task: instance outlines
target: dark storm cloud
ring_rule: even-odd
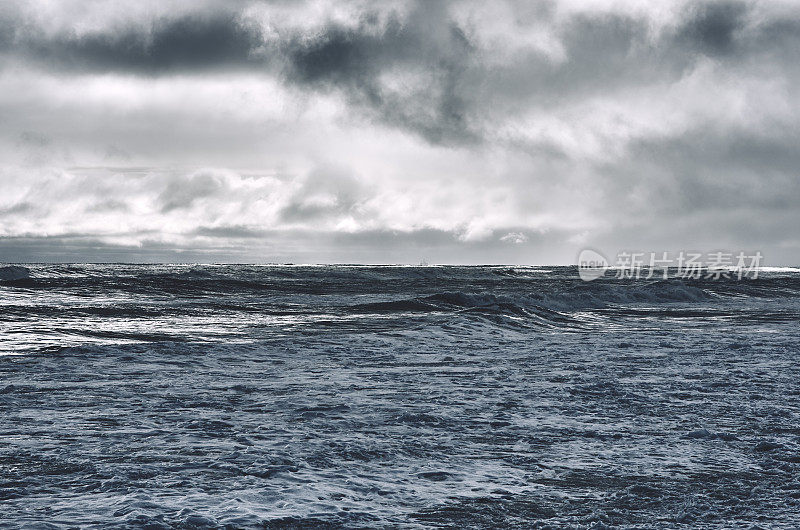
[[[25,27],[17,28],[13,40],[17,49],[23,56],[46,64],[58,70],[80,69],[106,71],[163,72],[264,64],[264,58],[258,52],[263,40],[260,29],[232,12],[220,10],[182,15],[178,18],[159,18],[148,23],[80,34],[70,31],[60,33],[48,38],[39,33],[36,28]]]
[[[280,48],[287,65],[287,74],[290,82],[319,89],[339,89],[347,93],[352,104],[371,110],[376,118],[391,125],[416,132],[433,143],[468,143],[476,140],[479,134],[469,120],[471,88],[470,81],[464,75],[474,61],[473,47],[460,27],[446,17],[445,3],[419,3],[405,20],[394,13],[385,24],[379,24],[376,15],[366,14],[357,28],[346,28],[331,24],[312,37],[301,35],[294,36]],[[381,75],[399,68],[413,69],[422,74],[421,85],[416,91],[388,90],[379,79]]]
[[[288,85],[312,91],[336,91],[344,95],[353,110],[386,125],[413,133],[433,144],[473,144],[486,140],[486,128],[522,107],[545,106],[640,84],[676,81],[703,56],[742,61],[760,53],[780,54],[777,60],[790,61],[800,42],[800,32],[788,20],[751,22],[749,4],[737,0],[695,3],[676,26],[654,35],[651,22],[639,15],[622,13],[574,14],[558,24],[557,33],[565,52],[565,60],[555,60],[538,50],[521,50],[499,63],[487,63],[487,52],[476,37],[474,23],[456,22],[446,2],[416,2],[406,13],[364,8],[353,25],[330,21],[314,28],[278,27],[267,38],[264,25],[232,8],[205,8],[177,15],[82,33],[64,30],[50,34],[19,20],[19,15],[9,12],[0,16],[0,27],[14,28],[0,40],[7,52],[59,70],[127,71],[153,74],[210,69],[243,68],[280,75]],[[541,23],[555,25],[553,9],[540,9],[535,15]],[[401,79],[396,87],[386,80],[394,75]]]
[[[229,9],[207,10],[88,32],[62,31],[51,35],[28,23],[20,22],[7,12],[0,21],[0,25],[10,28],[0,43],[7,53],[61,71],[109,71],[159,74],[210,69],[249,68],[266,72],[273,68],[280,69],[289,83],[313,89],[336,89],[345,92],[350,103],[379,121],[417,133],[434,143],[470,142],[478,137],[468,122],[469,104],[461,75],[470,61],[471,47],[460,28],[446,17],[446,3],[419,3],[406,19],[392,13],[387,24],[379,22],[376,14],[365,12],[358,28],[345,28],[332,23],[310,35],[294,28],[283,28],[277,41],[265,40],[263,29],[257,22]],[[422,88],[412,93],[386,90],[377,80],[382,73],[397,66],[408,66],[426,73]]]
[[[376,24],[376,18],[365,15],[359,26],[351,27],[330,24],[312,35],[297,35],[281,45],[280,53],[286,65],[288,82],[316,90],[341,90],[355,108],[366,109],[371,116],[388,125],[416,133],[434,144],[469,144],[486,140],[486,128],[523,108],[547,106],[654,83],[673,83],[684,77],[704,56],[737,64],[760,59],[766,52],[780,68],[784,61],[794,63],[791,58],[800,45],[800,32],[786,20],[753,21],[748,18],[752,10],[746,2],[734,1],[696,3],[675,25],[655,34],[650,20],[637,15],[621,13],[577,14],[562,22],[558,34],[565,53],[565,61],[556,60],[537,50],[523,50],[499,63],[490,64],[471,26],[455,23],[440,3],[418,3],[404,19],[395,14],[384,24]],[[406,70],[422,72],[418,87],[396,90],[384,83],[384,77]],[[542,23],[554,24],[551,11],[541,10]]]
[[[756,20],[748,3],[735,1],[698,2],[679,18],[675,26],[666,26],[655,32],[652,21],[637,15],[627,13],[575,14],[562,23],[559,34],[565,57],[561,63],[534,51],[517,57],[505,64],[484,67],[479,76],[484,91],[471,101],[491,102],[495,113],[504,108],[515,109],[526,106],[543,107],[599,96],[608,96],[619,90],[633,89],[647,85],[675,83],[690,73],[704,59],[711,58],[727,68],[740,68],[753,61],[761,62],[761,66],[795,69],[793,57],[800,48],[800,12],[795,20]]]
[[[678,34],[678,38],[687,38],[693,46],[705,53],[712,55],[723,55],[734,52],[736,33],[744,29],[746,23],[747,5],[741,2],[724,1],[694,5],[687,21]]]

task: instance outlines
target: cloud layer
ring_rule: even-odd
[[[570,262],[584,245],[606,250],[759,249],[773,263],[800,262],[798,169],[800,9],[795,3],[739,1],[693,2],[458,2],[142,2],[123,10],[116,2],[36,2],[9,2],[0,7],[0,176],[0,249],[3,260],[118,260],[412,262]]]

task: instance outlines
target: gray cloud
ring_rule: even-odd
[[[101,200],[90,206],[85,211],[92,213],[115,212],[129,212],[131,208],[129,204],[121,200],[109,199]]]
[[[416,132],[433,143],[467,143],[477,140],[478,132],[469,121],[471,86],[465,73],[475,60],[473,47],[460,26],[448,19],[444,3],[426,2],[417,4],[405,20],[393,13],[383,24],[374,14],[366,13],[357,28],[345,28],[332,23],[313,36],[295,35],[280,47],[285,58],[289,82],[321,89],[337,88],[344,91],[353,105],[370,110],[373,116],[388,124]],[[392,90],[380,82],[380,75],[402,68],[410,69],[421,78],[419,87],[410,91]]]
[[[189,208],[199,199],[211,197],[223,190],[225,186],[225,182],[220,176],[210,172],[200,172],[185,176],[172,176],[166,187],[161,193],[158,198],[163,213],[167,213],[177,209]]]
[[[538,253],[570,259],[582,245],[633,245],[760,244],[787,259],[800,259],[800,244],[793,232],[798,222],[800,113],[800,9],[791,4],[738,0],[697,2],[671,1],[649,9],[615,2],[465,3],[410,1],[404,4],[223,2],[153,3],[128,13],[111,2],[72,3],[8,2],[0,8],[0,182],[1,246],[28,257],[52,244],[68,253],[106,245],[112,257],[125,254],[144,259],[185,255],[302,261],[537,261]],[[140,169],[97,167],[114,164],[139,165]]]
[[[498,64],[490,61],[475,32],[481,21],[466,23],[451,16],[459,7],[442,2],[416,2],[405,12],[378,7],[362,10],[355,25],[330,20],[315,28],[265,27],[262,21],[230,7],[209,7],[148,20],[122,23],[92,31],[77,32],[66,29],[47,35],[13,11],[4,15],[1,24],[14,29],[4,43],[7,54],[42,63],[55,70],[125,71],[158,74],[232,68],[279,73],[288,84],[309,90],[341,92],[353,108],[378,122],[420,135],[433,144],[460,145],[485,141],[487,122],[494,122],[522,106],[544,106],[641,84],[679,79],[702,56],[743,60],[763,53],[796,50],[800,42],[797,20],[753,19],[750,4],[739,0],[693,3],[677,25],[654,32],[652,22],[638,14],[619,12],[596,14],[579,13],[557,22],[554,9],[541,9],[535,14],[534,23],[550,25],[563,46],[566,60],[555,60],[538,50],[522,50]],[[399,77],[399,87],[386,81],[393,76]],[[782,60],[791,61],[794,55],[784,55]]]
[[[22,201],[9,206],[0,208],[0,217],[13,216],[17,215],[28,214],[35,210],[35,206],[30,202],[26,201]]]
[[[129,261],[152,262],[217,262],[332,263],[417,264],[423,259],[431,263],[459,263],[480,264],[491,263],[546,264],[555,261],[569,263],[574,256],[572,250],[562,247],[563,233],[540,234],[529,241],[513,244],[501,241],[502,230],[485,242],[463,243],[453,232],[431,229],[408,231],[374,230],[351,233],[299,230],[261,230],[244,227],[201,228],[196,234],[211,240],[186,247],[146,237],[137,245],[113,244],[88,234],[73,234],[45,237],[0,237],[0,244],[10,261],[22,262],[42,260],[60,262],[114,262]]]
[[[291,199],[280,211],[280,216],[284,221],[293,222],[313,220],[351,214],[358,215],[358,203],[366,197],[363,183],[343,167],[318,167],[311,171],[303,181],[301,186],[296,190]]]
[[[231,239],[249,239],[262,238],[270,234],[270,232],[260,228],[241,225],[225,225],[221,226],[202,226],[192,231],[192,235],[212,238]]]
[[[787,131],[779,135],[769,136],[747,131],[727,131],[723,134],[712,129],[706,128],[684,133],[680,136],[658,142],[650,141],[638,143],[626,163],[627,168],[638,168],[637,175],[649,175],[661,180],[647,187],[651,193],[648,209],[682,215],[720,210],[734,211],[764,209],[776,213],[781,210],[794,211],[800,202],[800,181],[797,177],[800,164],[800,153],[791,147],[800,141],[796,132]],[[623,175],[625,170],[617,167],[616,175]],[[745,223],[751,223],[753,219],[745,219]],[[666,173],[658,168],[668,168]]]
[[[766,52],[775,66],[794,69],[791,51],[800,47],[800,26],[793,26],[788,19],[756,19],[749,4],[736,0],[694,3],[675,25],[654,30],[652,21],[634,13],[577,14],[557,23],[552,11],[541,10],[536,23],[551,25],[565,52],[561,61],[534,49],[522,50],[500,62],[493,62],[476,35],[475,27],[454,21],[442,3],[417,3],[404,18],[394,14],[385,21],[366,13],[356,27],[331,24],[312,34],[294,35],[277,50],[286,64],[286,74],[290,83],[318,90],[341,90],[352,105],[385,124],[415,133],[435,144],[474,144],[486,141],[487,129],[523,108],[540,108],[655,83],[674,83],[689,73],[705,57],[726,61],[733,67],[760,60]],[[384,80],[399,72],[411,72],[412,81],[398,90]]]
[[[737,36],[745,27],[748,8],[745,3],[737,1],[720,1],[709,3],[701,3],[693,6],[689,17],[677,35],[679,39],[687,39],[691,47],[711,55],[725,55],[735,51]]]
[[[257,52],[263,41],[260,29],[234,13],[226,10],[214,10],[183,15],[177,18],[159,18],[143,24],[107,28],[101,31],[78,34],[73,31],[65,31],[46,38],[35,28],[17,27],[13,35],[13,50],[26,58],[45,63],[50,67],[59,70],[129,71],[158,73],[213,68],[229,68],[263,64],[263,59]]]

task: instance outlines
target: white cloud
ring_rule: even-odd
[[[520,232],[510,232],[500,238],[501,241],[516,244],[520,244],[524,243],[528,241],[528,237],[524,234]]]

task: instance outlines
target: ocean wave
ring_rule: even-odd
[[[584,284],[563,290],[551,292],[541,291],[516,294],[497,294],[485,292],[446,291],[422,297],[373,302],[348,306],[350,310],[357,312],[422,312],[445,311],[481,311],[524,316],[533,313],[539,314],[546,313],[555,315],[584,309],[603,308],[613,305],[674,303],[679,302],[698,302],[710,299],[712,295],[698,287],[665,281],[641,285],[597,284]]]
[[[0,281],[19,281],[19,286],[35,289],[79,289],[151,294],[264,293],[308,295],[383,295],[384,299],[369,302],[394,302],[389,297],[395,295],[418,299],[445,291],[449,292],[506,294],[515,298],[524,294],[531,300],[522,305],[532,303],[558,310],[568,310],[573,307],[590,307],[613,303],[648,303],[701,301],[712,295],[724,296],[793,297],[800,295],[800,275],[785,271],[766,274],[755,280],[670,280],[654,281],[605,279],[592,282],[581,282],[574,267],[551,268],[545,275],[541,269],[518,267],[364,267],[338,266],[300,267],[261,266],[76,265],[30,265],[30,267],[10,266],[0,267]]]
[[[348,310],[354,312],[399,312],[403,313],[414,312],[457,312],[480,311],[500,314],[504,313],[520,315],[527,315],[529,310],[508,298],[485,293],[470,293],[455,291],[435,294],[425,297],[374,302],[347,306]]]
[[[666,280],[649,283],[611,283],[601,282],[583,283],[571,288],[549,292],[543,291],[532,293],[526,296],[533,302],[557,311],[570,311],[605,308],[611,305],[682,303],[700,302],[709,300],[712,296],[707,290],[675,280]]]
[[[30,271],[28,268],[20,266],[2,266],[0,269],[0,281],[14,281],[26,279],[30,278]]]
[[[464,316],[505,328],[562,328],[579,327],[580,323],[568,315],[534,304],[527,304],[525,300],[516,300],[511,297],[486,293],[471,293],[459,291],[450,291],[422,297],[384,301],[353,305],[345,308],[345,312],[382,314],[393,313],[400,315],[411,314],[426,314],[439,313]]]
[[[432,326],[466,328],[468,332],[485,330],[485,324],[508,328],[606,329],[624,320],[627,326],[636,320],[649,327],[655,318],[707,320],[711,318],[763,323],[781,323],[796,318],[800,304],[800,276],[785,272],[768,274],[755,280],[631,280],[609,278],[583,283],[571,267],[551,268],[546,276],[537,269],[517,267],[323,267],[120,265],[79,265],[57,266],[32,264],[28,267],[2,267],[3,275],[2,288],[6,297],[0,316],[17,320],[50,321],[59,324],[55,329],[91,329],[81,334],[95,338],[99,321],[116,330],[134,328],[159,329],[168,326],[173,334],[196,333],[198,320],[222,319],[244,336],[273,337],[293,330],[353,332],[407,329]],[[140,340],[139,334],[124,340]],[[121,338],[102,336],[102,341]],[[59,338],[51,333],[50,342]]]
[[[352,312],[376,313],[391,312],[432,312],[440,309],[434,304],[427,303],[417,299],[403,299],[396,300],[368,303],[354,305],[347,308]]]

